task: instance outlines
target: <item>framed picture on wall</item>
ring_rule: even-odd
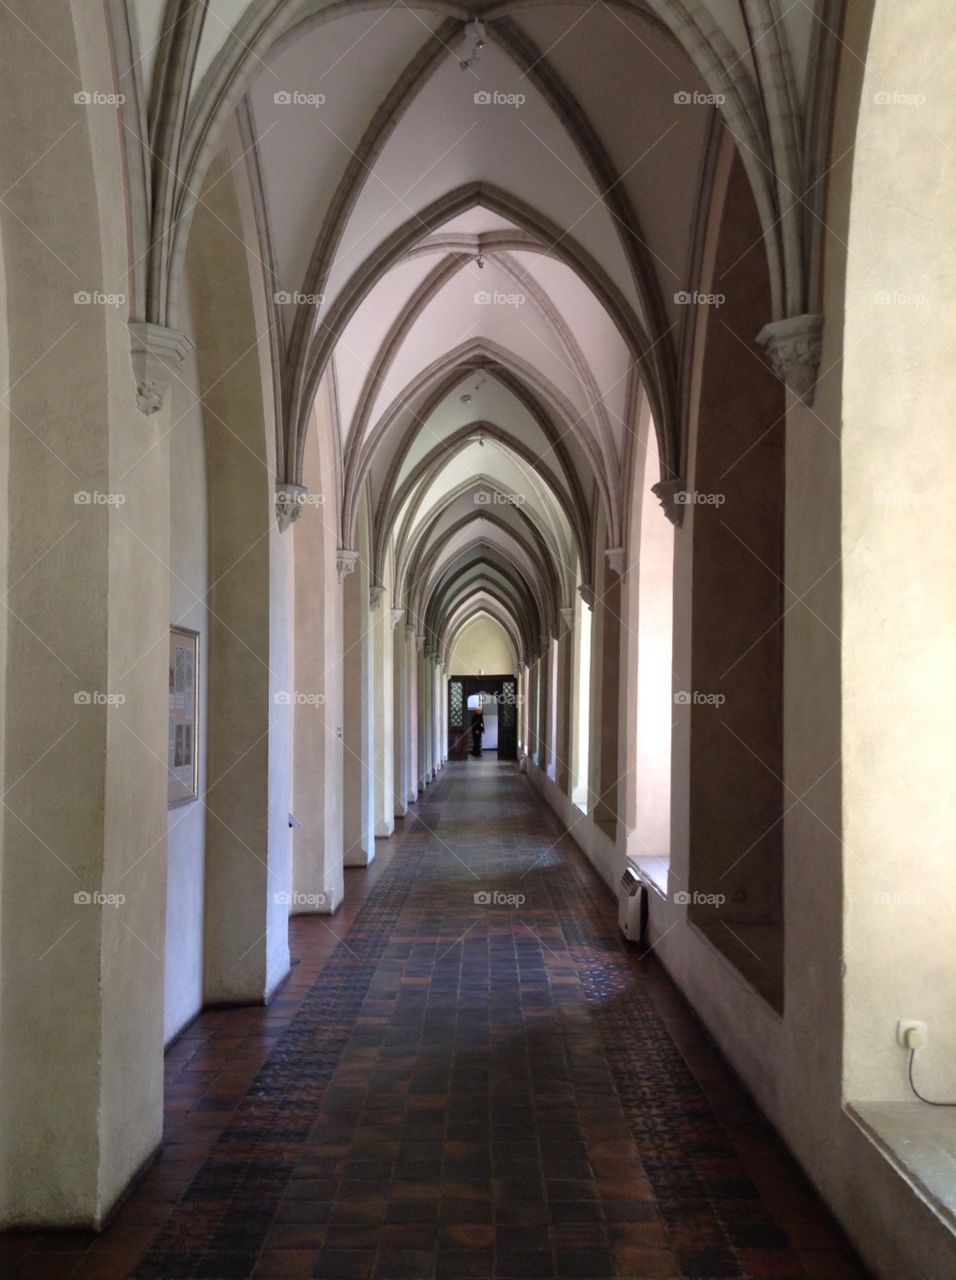
[[[173,807],[198,799],[199,793],[198,749],[199,667],[199,636],[197,632],[174,626],[170,629],[169,662],[168,777],[168,806]]]

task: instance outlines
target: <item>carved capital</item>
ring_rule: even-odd
[[[369,606],[371,611],[375,611],[381,606],[385,593],[385,587],[380,584],[375,584],[370,588],[369,597]]]
[[[336,560],[339,582],[342,583],[349,574],[353,573],[359,560],[359,553],[353,550],[340,548],[337,552]]]
[[[306,487],[291,483],[276,483],[276,513],[278,526],[280,533],[286,532],[301,515],[304,503],[309,491]]]
[[[404,615],[404,608],[393,608],[391,611],[391,624],[392,630],[396,629],[400,623]]]
[[[162,408],[173,377],[179,373],[188,352],[193,349],[193,342],[181,332],[148,322],[129,322],[131,359],[138,407],[144,415],[151,416]]]
[[[812,405],[822,356],[822,335],[824,316],[817,314],[805,314],[767,324],[758,335],[757,342],[765,347],[774,372],[806,405]]]
[[[676,527],[680,527],[683,521],[686,504],[683,499],[686,492],[686,482],[681,476],[672,479],[660,481],[651,487],[651,492],[659,499],[660,505],[669,521]]]
[[[604,554],[611,570],[619,577],[623,578],[626,558],[626,550],[624,547],[606,548]]]
[[[589,610],[593,611],[596,600],[594,589],[591,584],[580,584],[578,588],[579,595]]]
[[[416,650],[420,653],[424,653],[424,648],[425,636],[423,632],[415,632],[415,642]]]

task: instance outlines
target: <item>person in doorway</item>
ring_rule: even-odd
[[[481,758],[482,754],[482,739],[485,729],[483,714],[480,708],[476,708],[472,712],[471,716],[472,750],[471,754],[477,758]]]

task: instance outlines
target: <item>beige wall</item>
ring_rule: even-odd
[[[0,1036],[0,1221],[98,1224],[162,1136],[162,938],[165,909],[165,769],[168,603],[168,464],[162,415],[147,422],[136,408],[124,309],[110,306],[76,306],[77,289],[124,292],[127,261],[123,176],[115,113],[76,110],[76,84],[112,85],[104,13],[83,6],[74,30],[72,6],[60,2],[31,15],[34,31],[10,21],[0,48],[0,80],[10,113],[0,148],[0,173],[7,207],[2,228],[8,306],[16,321],[9,333],[10,410],[17,427],[9,437],[9,593],[6,600],[5,798]],[[123,505],[76,504],[81,491],[123,496]],[[38,39],[59,51],[38,75],[33,64]],[[122,905],[77,901],[76,894],[123,894]],[[76,703],[80,693],[123,697],[123,703]],[[69,133],[72,138],[47,164],[37,162]]]
[[[956,912],[956,667],[956,461],[952,429],[956,390],[954,287],[956,280],[956,179],[953,164],[939,164],[929,140],[956,138],[956,110],[951,71],[956,52],[956,12],[915,0],[903,16],[894,5],[878,4],[864,86],[850,223],[844,442],[844,798],[846,869],[846,1060],[848,1096],[853,1099],[910,1099],[905,1057],[894,1040],[895,1022],[915,1017],[929,1022],[930,1042],[919,1056],[919,1087],[932,1098],[956,1098],[956,970],[952,953]],[[924,43],[932,30],[932,57]]]
[[[499,622],[487,615],[480,615],[464,626],[456,638],[449,656],[447,670],[452,675],[505,674],[516,672],[515,658],[509,638]]]
[[[956,684],[949,675],[956,624],[952,555],[956,498],[951,431],[954,333],[940,293],[956,243],[952,182],[928,140],[956,135],[952,93],[945,86],[956,50],[956,15],[929,0],[915,6],[879,5],[865,88],[861,85],[871,5],[850,5],[829,176],[823,311],[827,317],[820,381],[813,409],[789,401],[786,424],[786,556],[784,706],[785,1001],[778,1015],[667,895],[651,893],[651,933],[655,948],[761,1106],[833,1208],[875,1276],[949,1279],[956,1271],[953,1231],[844,1108],[845,1099],[906,1097],[905,1056],[893,1042],[897,1017],[926,1018],[933,1047],[920,1059],[929,1096],[954,1097],[952,922],[956,915],[953,864]],[[675,709],[672,892],[687,887],[689,716]],[[682,684],[691,671],[690,545],[696,512],[690,510],[676,538],[674,679]],[[610,856],[586,822],[571,832],[600,869]],[[531,779],[572,828],[575,817],[536,769]],[[906,94],[923,94],[932,110],[905,103]],[[904,94],[902,104],[879,102],[877,93]],[[697,453],[692,435],[689,474],[695,475]],[[845,292],[847,241],[850,245],[849,293]]]

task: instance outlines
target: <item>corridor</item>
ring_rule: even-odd
[[[610,895],[513,766],[487,760],[448,765],[370,869],[349,871],[349,907],[330,921],[317,916],[295,919],[293,975],[269,1007],[203,1011],[167,1054],[166,1126],[162,1153],[102,1236],[86,1233],[9,1236],[0,1241],[0,1273],[11,1280],[150,1280],[320,1277],[365,1280],[521,1277],[752,1277],[842,1280],[863,1276],[834,1226],[653,957],[640,959],[621,944]]]

